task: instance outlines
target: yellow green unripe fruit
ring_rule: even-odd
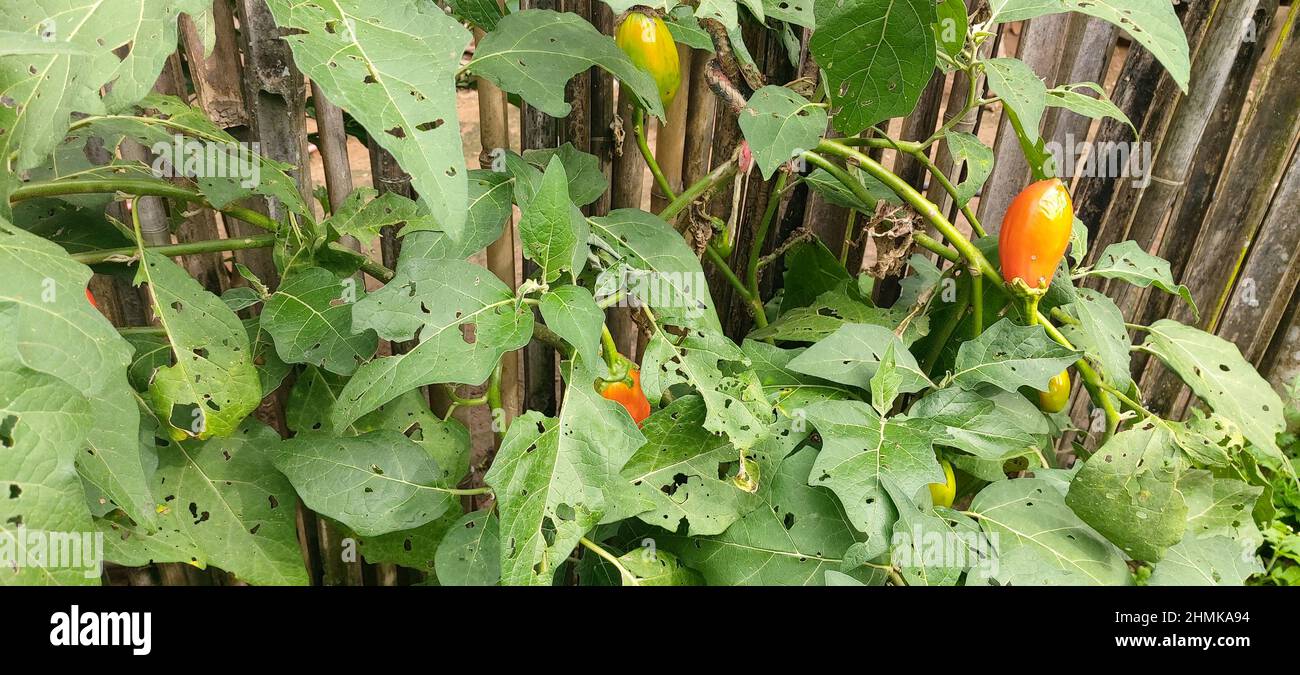
[[[1069,401],[1071,389],[1071,381],[1068,370],[1063,371],[1049,381],[1047,391],[1038,392],[1039,409],[1048,413],[1058,413],[1064,410]]]
[[[677,47],[664,21],[652,12],[634,10],[628,12],[615,31],[615,41],[637,67],[650,75],[655,82],[664,108],[670,107],[680,85],[681,77]]]
[[[934,507],[951,507],[953,503],[956,493],[956,481],[952,466],[947,460],[939,460],[944,471],[945,483],[932,483],[928,485]]]

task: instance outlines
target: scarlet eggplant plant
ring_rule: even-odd
[[[315,217],[284,164],[250,153],[258,179],[186,166],[89,159],[128,140],[163,150],[179,136],[203,153],[224,153],[236,140],[186,102],[149,91],[176,38],[176,14],[203,15],[205,1],[70,0],[57,25],[97,25],[97,32],[43,32],[38,1],[0,11],[0,156],[9,168],[0,179],[0,443],[0,551],[13,530],[104,532],[109,562],[213,565],[253,584],[307,584],[293,507],[297,501],[344,532],[366,561],[410,566],[440,584],[1237,584],[1264,570],[1256,554],[1273,513],[1264,488],[1295,475],[1278,445],[1283,403],[1231,343],[1171,320],[1130,327],[1109,298],[1078,283],[1104,277],[1187,296],[1163,262],[1126,241],[1081,267],[1087,239],[1061,182],[1051,179],[1038,129],[1045,106],[1123,118],[1116,106],[1065,87],[1048,90],[1023,62],[984,55],[997,25],[1070,9],[1120,23],[1186,86],[1189,50],[1167,3],[994,0],[974,18],[959,0],[848,0],[838,3],[709,2],[636,8],[610,37],[577,15],[532,9],[507,13],[496,3],[452,3],[452,14],[425,0],[267,1],[300,70],[409,172],[418,200],[361,188],[323,218]],[[675,221],[708,215],[706,195],[730,187],[736,160],[716,157],[713,172],[674,195],[660,214],[630,208],[590,217],[580,212],[609,188],[598,159],[571,146],[502,154],[496,170],[466,168],[455,104],[457,82],[481,77],[551,117],[569,114],[565,83],[592,66],[610,72],[650,116],[661,118],[679,83],[666,65],[665,34],[716,54],[709,83],[739,121],[747,151],[775,196],[754,228],[744,270],[728,266],[724,231],[688,247]],[[845,243],[804,238],[763,256],[782,192],[801,183],[868,219],[883,202],[924,222],[899,299],[886,307],[871,301],[874,279],[844,265]],[[886,121],[909,112],[936,71],[968,74],[965,110],[1000,100],[1039,179],[1006,215],[1000,237],[987,234],[969,204],[990,172],[992,150],[947,124],[928,139],[890,139]],[[500,405],[502,358],[537,340],[561,354],[562,403],[553,415],[530,409],[507,423],[486,473],[469,471],[470,430],[429,403],[428,388],[488,384],[483,398],[454,400],[454,406]],[[168,244],[146,239],[135,207],[125,223],[106,215],[109,204],[159,197],[178,209],[209,209],[265,230],[260,236]],[[742,22],[809,29],[816,83],[762,84],[740,39]],[[174,257],[270,247],[279,283],[238,268],[248,284],[215,296],[188,275]],[[1187,420],[1163,419],[1146,409],[1129,371],[1134,351],[1159,361],[1183,378],[1201,403]],[[129,274],[150,300],[151,326],[113,326],[81,296],[92,274]],[[534,272],[516,288],[466,258],[500,238],[515,207],[519,240]],[[876,147],[915,158],[949,194],[966,219],[963,228],[867,152]],[[748,336],[725,334],[700,260],[702,256],[753,316]],[[641,364],[619,356],[604,322],[607,308],[635,311],[644,329]],[[1072,367],[1087,399],[1075,446],[1056,452]],[[85,583],[80,569],[0,566],[0,583]],[[346,236],[369,242],[391,225],[403,241],[393,270],[342,244]],[[285,438],[251,414],[276,390],[287,390]],[[965,162],[967,179],[956,185],[928,159],[940,143]],[[783,292],[766,298],[759,280],[785,262]],[[638,123],[636,143],[657,179],[663,176]],[[249,198],[272,200],[272,217],[239,204]],[[470,26],[485,32],[467,62]],[[409,350],[380,350],[381,341],[413,342]],[[464,513],[464,496],[478,496],[482,509]],[[133,42],[147,25],[160,39]]]

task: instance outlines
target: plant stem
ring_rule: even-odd
[[[649,147],[645,129],[646,114],[644,108],[638,105],[634,117],[634,131],[639,149],[660,189],[669,200],[676,200],[676,195]]]
[[[135,196],[156,196],[185,201],[216,210],[260,228],[273,232],[279,230],[279,224],[269,217],[250,209],[234,205],[216,209],[199,192],[159,180],[131,179],[98,179],[96,180],[56,181],[26,184],[14,190],[9,197],[11,204],[38,197],[119,192]]]
[[[845,229],[839,260],[842,266],[847,266],[848,255],[855,237],[855,229],[858,211],[855,209],[849,209]]]
[[[759,264],[762,248],[765,243],[773,220],[781,199],[781,195],[788,179],[788,173],[781,171],[773,186],[761,220],[752,240],[750,247],[747,269],[747,278],[751,299],[761,297],[759,286]]]
[[[635,586],[640,586],[639,579],[624,567],[619,559],[600,546],[585,537],[581,537],[579,541],[584,546],[614,566],[628,585]]]
[[[671,222],[677,215],[697,199],[718,185],[730,179],[736,172],[738,167],[735,159],[731,159],[715,168],[708,174],[688,187],[679,195],[675,198],[658,214],[661,219]],[[676,228],[680,231],[684,228],[680,226]]]
[[[943,349],[960,323],[969,305],[972,284],[962,284],[958,286],[955,312],[952,318],[939,327],[928,352],[923,358],[922,369],[928,378],[942,353]],[[971,282],[976,280],[972,277]]]
[[[984,331],[984,301],[983,286],[984,280],[982,275],[973,273],[969,275],[969,281],[971,292],[971,300],[973,311],[972,338],[978,337]]]
[[[929,157],[923,149],[911,154],[935,179],[952,198],[955,203],[959,201],[957,190],[949,178],[942,173]],[[961,208],[961,212],[965,217],[976,235],[980,237],[988,236],[986,232],[970,206],[968,200]]]
[[[611,332],[606,324],[602,324],[601,331],[601,336],[602,356],[610,373],[614,372],[618,364],[619,354],[617,347]]]
[[[492,494],[493,492],[492,488],[486,486],[475,488],[452,488],[432,487],[424,486],[433,490],[457,496],[470,496]]]
[[[943,259],[953,263],[957,263],[961,261],[960,254],[951,248],[939,241],[922,232],[915,232],[913,235],[913,240],[917,245],[934,253]]]
[[[145,247],[146,250],[158,253],[169,257],[223,251],[231,251],[269,247],[275,244],[275,235],[268,234],[242,238],[199,241],[168,245]],[[105,262],[120,258],[132,258],[138,254],[138,248],[134,246],[111,249],[105,249],[72,254],[71,259],[87,265]]]

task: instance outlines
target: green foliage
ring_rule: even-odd
[[[712,240],[705,198],[667,219],[635,208],[584,216],[610,188],[601,159],[570,144],[522,152],[488,148],[492,169],[466,170],[455,106],[458,85],[483,77],[548,116],[568,115],[568,80],[599,65],[654,116],[664,114],[653,80],[580,16],[533,9],[507,13],[493,2],[454,0],[448,14],[429,2],[268,3],[301,70],[410,173],[419,201],[361,187],[317,223],[287,165],[258,156],[259,185],[191,172],[164,183],[141,162],[92,163],[86,148],[186,139],[209,151],[235,139],[184,102],[148,93],[176,37],[176,15],[204,9],[194,0],[66,0],[61,17],[85,19],[83,28],[48,39],[12,9],[0,9],[0,92],[20,105],[0,105],[1,205],[17,188],[13,217],[0,222],[0,500],[0,546],[11,540],[8,527],[104,533],[109,561],[136,566],[165,561],[220,568],[251,584],[307,584],[295,510],[298,501],[354,543],[364,561],[408,566],[439,585],[711,585],[1300,584],[1300,494],[1294,474],[1296,417],[1231,343],[1168,319],[1135,329],[1106,295],[1075,283],[1110,279],[1190,298],[1163,261],[1129,241],[1111,246],[1085,269],[1086,225],[1076,221],[1072,263],[1060,267],[1036,317],[996,278],[994,237],[971,241],[936,215],[940,210],[855,149],[866,144],[920,157],[943,142],[964,176],[948,197],[966,207],[992,172],[993,151],[973,136],[944,128],[931,139],[865,138],[913,108],[937,69],[988,76],[1035,171],[1047,172],[1040,123],[1047,106],[1129,122],[1093,83],[1046,88],[1022,61],[977,57],[989,26],[1071,9],[1120,24],[1186,84],[1187,44],[1167,3],[993,0],[991,23],[973,25],[959,0],[703,1],[696,8],[659,3],[682,44],[713,49],[700,20],[720,21],[740,65],[752,65],[741,24],[809,27],[820,83],[756,86],[738,122],[765,179],[794,157],[831,161],[789,183],[849,209],[887,247],[877,205],[921,216],[889,254],[911,268],[896,297],[841,262],[845,241],[822,241],[799,229],[771,260]],[[104,207],[143,185],[176,212],[197,206],[231,211],[251,196],[279,201],[273,217],[234,211],[271,232],[278,283],[265,283],[237,264],[248,285],[214,296],[161,252],[97,254],[143,244],[130,227],[104,216]],[[643,330],[640,375],[652,414],[640,425],[596,388],[615,359],[602,339],[608,307],[633,315]],[[563,395],[554,411],[502,415],[504,359],[536,339],[560,354]],[[91,271],[70,254],[103,267],[132,263],[159,325],[119,333],[82,299]],[[1131,371],[1134,350],[1181,376],[1197,399],[1187,419],[1164,419],[1145,410]],[[470,428],[430,407],[430,385],[487,385],[483,395],[455,391],[455,407],[489,405],[500,450],[472,472]],[[1038,410],[1035,391],[1068,368],[1102,415],[1100,427]],[[516,207],[522,252],[535,266],[517,286],[467,259],[499,238]],[[738,263],[724,323],[700,261],[706,245]],[[80,570],[42,566],[0,570],[0,583],[97,583]],[[393,271],[346,250],[344,236],[370,243],[380,236],[401,240]],[[250,414],[275,391],[287,392],[284,438]],[[906,248],[923,229],[953,245],[937,263]],[[946,480],[941,458],[958,469],[954,507],[935,506],[929,486]],[[1077,461],[1065,468],[1055,447],[1066,430],[1075,432]],[[461,20],[485,31],[469,62],[460,63],[470,36]],[[748,336],[730,333],[736,307],[755,319]],[[91,179],[103,194],[70,194]],[[779,297],[761,283],[779,277]]]

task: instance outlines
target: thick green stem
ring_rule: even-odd
[[[231,239],[209,240],[159,246],[146,247],[146,250],[170,257],[215,252],[241,250],[270,247],[275,244],[275,235],[261,235],[257,236]],[[138,253],[138,248],[134,246],[111,249],[107,249],[77,253],[70,256],[73,260],[88,265],[106,262],[116,259],[134,258]]]
[[[747,267],[747,282],[751,298],[757,298],[761,297],[759,286],[759,264],[761,253],[780,202],[782,194],[788,179],[788,174],[782,170],[773,186],[760,223],[751,243]]]
[[[668,204],[663,211],[658,214],[663,220],[671,222],[678,214],[686,209],[697,199],[711,190],[718,185],[730,179],[737,172],[737,164],[735,160],[731,159],[715,168],[708,174],[688,187]],[[684,226],[678,226],[678,231],[682,230]]]
[[[922,370],[928,377],[942,354],[943,348],[948,342],[967,311],[970,301],[971,284],[962,284],[958,286],[955,311],[951,319],[936,328],[928,351],[922,361]],[[972,283],[977,279],[971,278]]]
[[[279,230],[279,223],[263,214],[240,206],[232,205],[216,209],[198,192],[160,180],[132,179],[99,179],[95,180],[55,181],[27,184],[14,190],[9,197],[11,203],[39,197],[81,194],[122,193],[137,196],[156,196],[185,201],[216,210],[260,228],[273,232]]]
[[[619,559],[594,542],[582,536],[579,541],[582,545],[611,564],[620,574],[626,585],[636,586],[640,585],[638,578],[625,568]]]
[[[606,324],[602,324],[601,331],[602,356],[610,373],[614,373],[617,368],[619,360],[619,353],[614,339],[611,332]]]
[[[971,334],[972,339],[979,336],[984,331],[984,298],[983,287],[984,281],[982,275],[974,274],[969,274],[969,282],[971,290],[971,301],[973,309],[972,331]]]
[[[646,114],[643,107],[638,105],[634,114],[634,131],[639,149],[649,168],[658,186],[666,198],[672,200],[676,198],[675,193],[649,147],[645,129]]]
[[[940,185],[952,198],[954,202],[959,202],[958,191],[949,178],[942,173],[929,157],[924,150],[912,153],[911,154],[935,179]],[[983,237],[988,235],[968,202],[961,206],[962,213],[970,224],[972,229],[977,236]]]

